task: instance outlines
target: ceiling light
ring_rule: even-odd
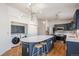
[[[31,4],[32,3],[29,3],[29,7]]]
[[[44,24],[47,22],[43,21],[43,25]]]

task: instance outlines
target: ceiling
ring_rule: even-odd
[[[58,19],[63,20],[71,20],[72,19],[75,12],[75,10],[79,8],[79,4],[77,3],[32,3],[30,6],[29,3],[9,3],[8,5],[12,6],[19,9],[20,10],[26,13],[30,12],[31,11],[35,14],[36,14],[38,18],[45,20],[46,19],[50,21],[51,20],[60,20]]]

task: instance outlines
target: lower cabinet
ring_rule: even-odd
[[[36,56],[37,56],[37,54],[38,50],[34,47],[34,45],[40,43],[41,45],[41,42],[36,43],[32,43],[31,41],[31,43],[23,42],[22,47],[22,55],[25,56],[33,56],[31,55]],[[45,53],[46,51],[47,53],[50,51],[53,46],[54,41],[53,40],[55,39],[51,38],[49,39],[45,41],[43,41],[47,43],[45,49]],[[42,52],[39,53],[42,55]],[[44,48],[43,46],[42,48]],[[40,51],[42,51],[41,49]],[[46,50],[48,50],[48,52],[47,51]]]
[[[79,42],[73,42],[67,41],[67,56],[79,56]]]
[[[28,44],[27,43],[23,43],[22,46],[22,56],[29,56],[28,48]]]

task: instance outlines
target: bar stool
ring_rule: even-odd
[[[42,51],[43,45],[41,44],[35,44],[33,51],[33,53],[34,53],[35,47],[37,50],[37,52],[35,53],[37,56],[41,55],[39,54],[43,52],[40,51]],[[34,54],[31,54],[33,55],[34,55]]]
[[[47,42],[43,42],[41,43],[43,46],[43,52],[44,54],[48,53],[48,51]]]

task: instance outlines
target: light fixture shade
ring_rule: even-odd
[[[32,3],[29,3],[29,7],[31,4]]]
[[[43,25],[44,24],[47,22],[43,21]]]

